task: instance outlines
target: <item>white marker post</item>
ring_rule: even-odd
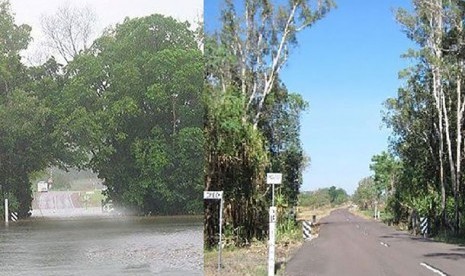
[[[269,249],[268,270],[268,276],[272,276],[275,275],[275,240],[276,232],[275,234],[276,229],[277,213],[277,208],[273,206],[274,207],[270,207],[269,212],[269,225],[270,223],[269,230]]]
[[[5,225],[8,226],[9,220],[9,213],[8,207],[9,203],[8,205],[8,200],[9,199],[5,198],[4,206],[5,214]]]
[[[269,248],[268,271],[268,276],[274,275],[275,267],[275,244],[277,213],[277,209],[274,205],[274,184],[281,184],[282,180],[282,173],[267,173],[267,184],[272,184],[272,205],[269,210]]]
[[[223,204],[223,191],[204,191],[204,199],[220,199],[220,203],[219,222],[219,232],[218,253],[218,272],[222,271],[221,270],[221,255],[222,235],[222,224]]]

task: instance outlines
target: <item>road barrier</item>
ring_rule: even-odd
[[[428,218],[426,217],[421,217],[420,220],[420,230],[422,234],[426,237],[428,233]]]
[[[303,235],[304,240],[312,238],[311,237],[311,229],[312,223],[307,221],[303,221],[302,223]]]

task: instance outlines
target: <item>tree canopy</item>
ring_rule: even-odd
[[[182,23],[171,18],[156,14],[146,17],[129,19],[109,29],[89,47],[74,51],[72,61],[62,66],[53,57],[39,66],[24,67],[18,51],[25,49],[30,38],[31,27],[15,25],[7,2],[0,2],[0,31],[4,39],[0,43],[0,90],[0,185],[22,217],[27,216],[31,206],[32,195],[30,180],[31,175],[52,166],[63,168],[89,168],[97,173],[107,187],[106,193],[114,202],[140,214],[189,214],[202,212],[202,206],[204,142],[203,129],[204,106],[203,101],[204,61],[195,35],[188,23]]]
[[[221,15],[220,26],[214,33],[206,34],[205,42],[206,72],[206,153],[206,190],[223,190],[225,194],[225,227],[239,245],[248,243],[253,238],[263,239],[266,235],[267,208],[270,204],[271,191],[265,182],[266,172],[283,172],[283,183],[279,189],[283,205],[291,206],[297,204],[297,197],[302,180],[302,171],[308,159],[303,152],[300,139],[300,113],[307,108],[307,104],[300,95],[289,92],[279,77],[280,70],[285,64],[292,49],[297,43],[297,33],[319,21],[334,5],[332,1],[291,1],[284,3],[251,0],[237,1],[226,0]],[[205,231],[206,245],[210,246],[216,243],[214,239],[218,230],[218,210],[216,205],[206,201],[205,217]]]
[[[464,205],[464,190],[462,169],[464,144],[463,138],[465,102],[462,85],[464,77],[463,66],[464,62],[463,23],[465,8],[462,1],[453,1],[431,0],[421,1],[413,0],[413,11],[398,9],[397,18],[408,38],[417,44],[417,49],[408,51],[406,55],[414,61],[414,65],[401,72],[400,76],[404,78],[405,84],[398,91],[397,97],[386,99],[384,122],[392,129],[391,146],[393,157],[389,160],[380,155],[377,161],[375,182],[384,183],[389,189],[390,210],[397,221],[405,221],[409,212],[417,211],[430,218],[431,224],[430,233],[435,234],[441,232],[458,234],[463,232],[463,215],[460,211]]]

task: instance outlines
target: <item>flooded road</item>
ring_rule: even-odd
[[[7,227],[0,225],[0,275],[203,275],[203,228],[201,218],[171,217],[145,218],[99,217],[74,218],[72,219],[34,219],[29,221],[13,222]]]

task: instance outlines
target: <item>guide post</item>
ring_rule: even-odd
[[[274,184],[281,184],[282,180],[282,173],[267,173],[267,184],[272,184],[272,205],[269,210],[269,247],[268,270],[268,276],[274,275],[275,265],[275,244],[277,213],[277,209],[274,205]]]
[[[219,222],[219,233],[218,252],[218,270],[220,273],[221,269],[221,255],[222,235],[222,225],[223,205],[223,191],[204,191],[204,199],[212,199],[216,200],[219,199],[220,201]]]
[[[9,213],[8,206],[9,208],[8,200],[6,197],[4,203],[5,219],[5,225],[8,226],[9,220]]]

